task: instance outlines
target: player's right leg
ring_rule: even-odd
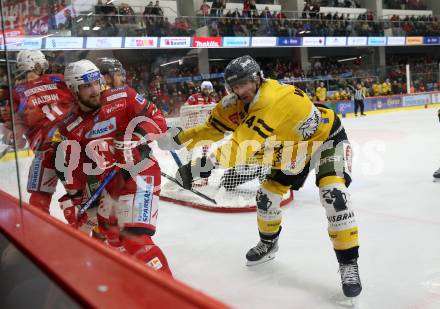
[[[284,186],[272,180],[268,180],[263,183],[256,196],[257,216],[258,225],[260,240],[257,245],[249,250],[246,255],[247,262],[247,266],[252,266],[263,263],[275,258],[275,254],[278,250],[278,240],[281,229],[282,212],[281,207],[282,196],[289,190],[289,186]]]
[[[115,208],[115,212],[118,224],[121,229],[120,236],[121,241],[126,253],[134,257],[153,269],[167,274],[172,275],[166,258],[160,247],[155,244],[152,237],[155,233],[158,213],[158,207],[161,176],[159,167],[157,163],[132,178],[127,179],[123,188],[119,192],[119,196]]]

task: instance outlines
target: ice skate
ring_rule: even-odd
[[[339,266],[339,270],[341,277],[342,289],[345,296],[350,298],[358,296],[362,292],[362,287],[359,275],[357,260],[352,260],[348,263],[344,264],[340,263]]]
[[[270,241],[260,240],[258,244],[254,247],[249,250],[246,255],[247,262],[246,266],[252,266],[260,264],[271,260],[275,258],[275,254],[278,250],[278,238]]]

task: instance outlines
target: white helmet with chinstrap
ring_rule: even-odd
[[[201,90],[202,92],[205,88],[206,89],[211,93],[214,91],[212,83],[209,81],[203,81],[201,84]]]
[[[70,89],[74,92],[78,92],[78,86],[84,84],[88,84],[98,80],[102,81],[102,77],[101,73],[98,68],[94,63],[89,60],[84,59],[79,61],[73,62],[67,65],[65,70],[64,75],[65,82]]]

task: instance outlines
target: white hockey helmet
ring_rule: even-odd
[[[205,90],[203,89],[208,89],[210,94],[211,93],[215,90],[214,89],[212,83],[209,81],[203,81],[201,84],[201,91]]]
[[[16,62],[17,60],[17,70],[22,72],[26,72],[33,71],[35,68],[36,64],[40,64],[41,68],[43,69],[43,73],[48,69],[49,65],[44,54],[41,51],[37,50],[21,50],[17,55]]]
[[[100,80],[102,84],[102,76],[98,68],[94,63],[86,59],[70,63],[66,66],[64,74],[64,79],[67,86],[75,93],[77,93],[79,85],[88,84],[94,81]]]

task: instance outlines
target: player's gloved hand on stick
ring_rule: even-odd
[[[188,164],[183,165],[178,169],[176,174],[176,178],[182,186],[184,188],[188,190],[192,189],[192,183],[194,179],[202,178],[206,178],[210,177],[212,171],[215,167],[213,162],[209,158],[204,156],[205,157],[199,157],[192,161],[187,163]]]
[[[64,216],[70,226],[77,228],[88,221],[87,213],[85,213],[78,218],[78,212],[81,207],[82,203],[82,199],[81,194],[79,194],[72,196],[65,194],[58,200],[60,204],[60,208],[63,210]]]
[[[168,128],[167,132],[162,133],[157,139],[158,147],[162,150],[170,151],[174,150],[178,150],[182,148],[183,146],[180,142],[178,138],[178,134],[183,131],[182,128],[178,127],[172,127]]]

